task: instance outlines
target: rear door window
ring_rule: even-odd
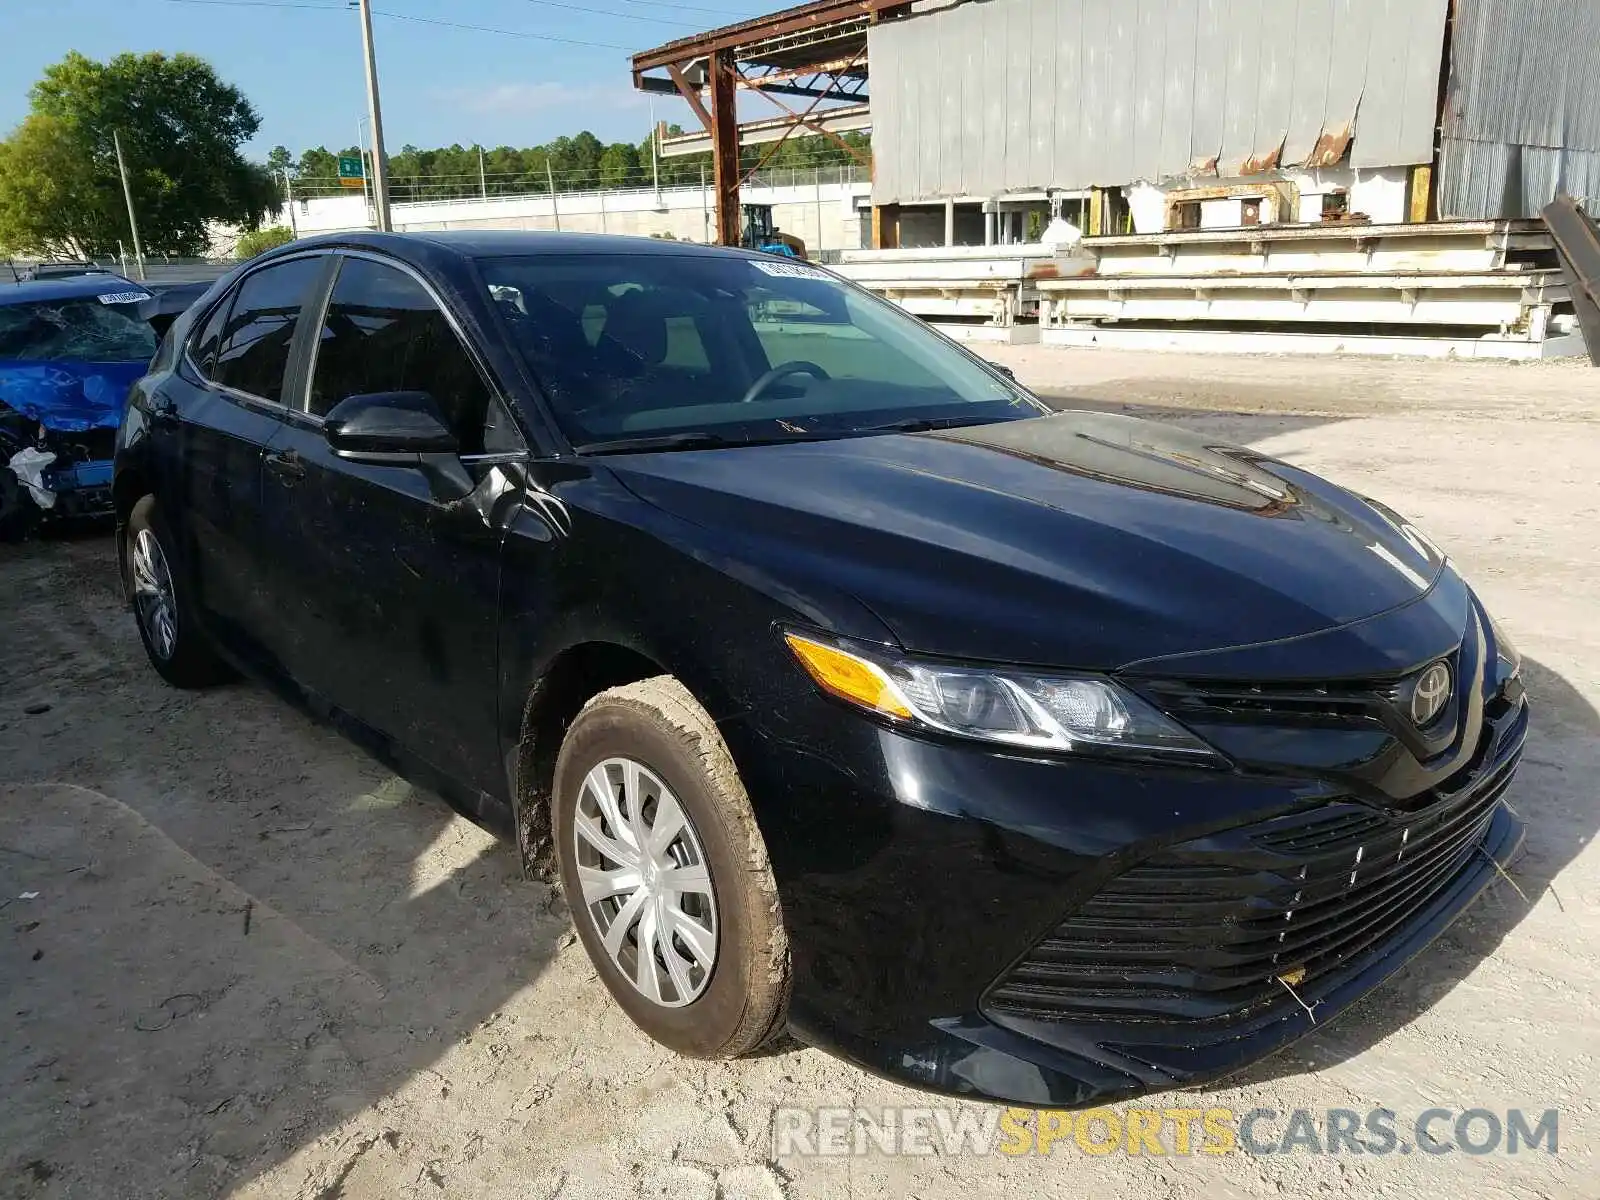
[[[327,262],[320,256],[290,260],[253,273],[240,284],[224,329],[211,378],[218,384],[280,404],[291,347],[302,307]]]

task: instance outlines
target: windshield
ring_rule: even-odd
[[[545,390],[568,437],[578,446],[599,449],[678,435],[705,435],[706,440],[747,441],[844,435],[888,426],[933,427],[1032,417],[1045,411],[1037,402],[899,310],[808,264],[721,255],[585,254],[486,259],[479,266],[517,349]]]
[[[137,315],[137,303],[107,304],[95,296],[65,300],[0,306],[0,360],[107,362],[148,362],[154,354],[158,343],[153,329]]]

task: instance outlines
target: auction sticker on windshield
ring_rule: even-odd
[[[804,278],[831,281],[833,277],[826,272],[814,267],[801,264],[752,260],[753,266],[771,276]]]
[[[112,305],[136,303],[152,298],[149,293],[141,291],[127,291],[98,295],[97,300],[104,305]]]

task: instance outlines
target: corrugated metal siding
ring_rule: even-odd
[[[1337,159],[1354,131],[1353,162],[1359,166],[1396,166],[1431,161],[1446,0],[976,0],[873,26],[869,34],[874,120],[875,196],[886,202],[1040,189],[1117,185],[1218,169],[1225,176],[1279,162],[1308,163],[1322,150]]]
[[[1595,0],[1459,0],[1441,158],[1440,215],[1463,218],[1534,217],[1559,193],[1600,201],[1600,4]]]

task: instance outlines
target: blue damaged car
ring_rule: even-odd
[[[129,387],[146,372],[158,338],[139,307],[152,297],[147,288],[111,272],[0,285],[0,540],[23,538],[44,520],[110,514],[113,443]]]

